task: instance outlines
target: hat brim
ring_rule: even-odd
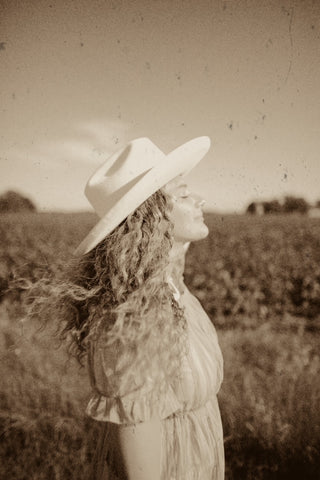
[[[205,136],[203,137],[198,137],[180,146],[164,157],[163,161],[146,172],[136,184],[125,193],[121,198],[98,222],[80,244],[74,252],[74,255],[79,256],[86,254],[96,246],[122,222],[126,218],[148,198],[158,190],[163,187],[169,182],[180,175],[184,176],[194,168],[206,154],[210,147],[210,138]]]

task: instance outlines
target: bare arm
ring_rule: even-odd
[[[160,480],[161,448],[161,419],[155,418],[149,421],[133,425],[113,425],[113,437],[119,457],[117,461],[122,471],[121,478],[128,480]]]

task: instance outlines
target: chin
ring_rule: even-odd
[[[197,241],[201,240],[207,237],[209,233],[209,230],[206,224],[202,221],[198,222],[190,221],[189,225],[183,224],[182,228],[179,224],[179,228],[174,228],[174,237],[175,241],[181,243],[185,243]]]
[[[209,233],[209,231],[208,227],[204,224],[202,224],[201,227],[196,230],[192,236],[192,238],[189,238],[189,242],[202,240],[203,239],[207,237]],[[189,236],[191,237],[191,235]]]
[[[199,240],[203,239],[207,237],[209,233],[209,229],[208,229],[207,225],[204,224],[201,230],[201,235],[199,236]]]

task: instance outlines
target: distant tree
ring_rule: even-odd
[[[307,201],[303,198],[291,196],[286,196],[284,200],[283,209],[284,213],[300,213],[305,214],[309,211],[310,206]]]
[[[317,200],[315,206],[318,208],[320,208],[320,200]]]
[[[0,196],[0,213],[18,212],[25,211],[35,211],[36,207],[31,200],[14,191],[8,191]]]
[[[272,201],[267,201],[263,202],[264,209],[264,213],[266,214],[281,213],[282,209],[282,207],[279,201],[277,200],[270,200]]]
[[[256,212],[256,204],[257,203],[253,202],[249,204],[246,210],[246,213],[253,214],[257,213]]]

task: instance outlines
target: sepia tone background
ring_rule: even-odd
[[[15,480],[88,480],[99,425],[83,414],[91,392],[85,368],[80,368],[54,337],[55,319],[45,329],[25,319],[24,284],[63,271],[75,248],[97,220],[95,214],[87,212],[90,208],[82,192],[88,176],[114,150],[137,136],[148,136],[166,152],[197,135],[209,135],[213,141],[210,152],[188,179],[191,186],[208,199],[205,220],[211,230],[207,239],[191,245],[186,256],[185,282],[200,300],[216,327],[225,362],[225,377],[219,398],[224,426],[227,480],[317,479],[320,466],[320,368],[319,345],[320,293],[320,228],[319,209],[308,208],[319,202],[319,153],[320,1],[242,0],[219,1],[197,0],[18,1],[0,1],[0,55],[1,67],[0,112],[0,362],[0,477]],[[246,207],[255,200],[258,206],[245,215]]]

